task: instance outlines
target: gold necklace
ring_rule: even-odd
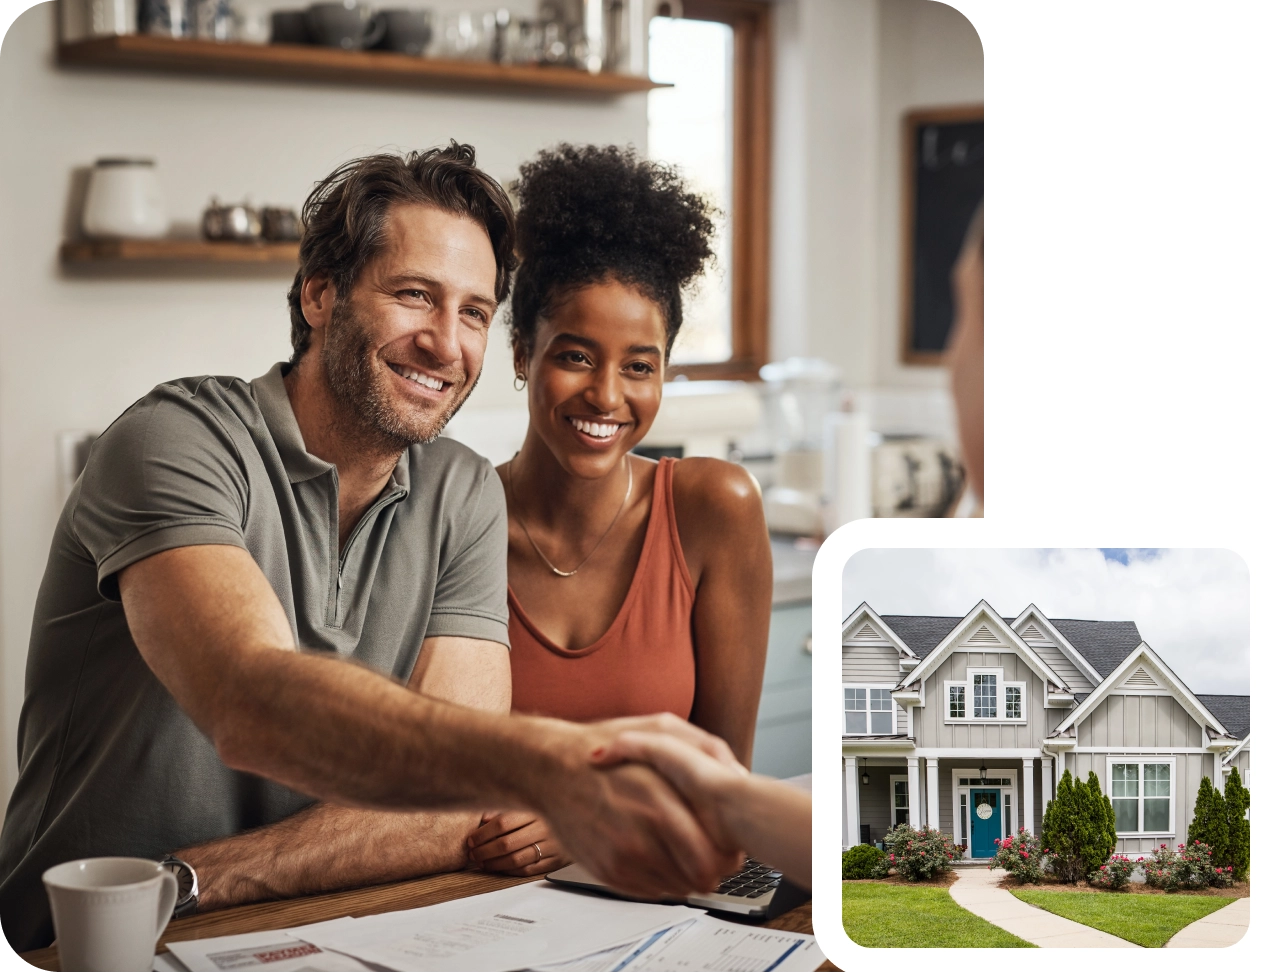
[[[526,525],[513,506],[511,512],[522,529],[530,545],[552,573],[563,578],[575,576],[598,549],[616,524],[627,504],[633,485],[632,466],[629,453],[626,458],[628,482],[623,501],[613,519],[592,549],[576,568],[570,571],[565,571],[558,568],[549,560],[533,539]],[[514,503],[514,462],[518,451],[512,460],[512,499]]]

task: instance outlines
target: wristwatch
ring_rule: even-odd
[[[198,906],[199,891],[197,874],[189,863],[172,855],[167,855],[161,861],[161,865],[168,869],[176,878],[178,885],[178,894],[172,917],[175,919],[195,912]]]

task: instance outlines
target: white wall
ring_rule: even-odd
[[[106,154],[154,156],[174,217],[194,223],[211,195],[298,206],[314,181],[348,158],[372,152],[432,146],[452,137],[475,144],[481,165],[504,181],[515,176],[518,163],[557,140],[632,143],[644,148],[646,136],[645,96],[634,95],[612,100],[419,92],[58,69],[52,64],[54,7],[48,2],[18,17],[0,49],[0,385],[0,773],[5,798],[16,775],[15,741],[31,613],[60,504],[55,485],[55,433],[69,428],[100,429],[158,382],[186,375],[216,373],[253,377],[289,354],[285,294],[291,275],[236,274],[90,278],[62,273],[57,262],[72,171]],[[483,378],[470,404],[504,406],[515,400],[505,337],[496,326]]]
[[[929,0],[778,0],[776,5],[777,63],[773,219],[775,231],[771,304],[773,356],[808,355],[824,357],[842,367],[847,384],[858,387],[940,389],[947,382],[943,370],[898,364],[901,117],[908,109],[983,101],[983,58],[980,40],[966,18],[949,6]]]

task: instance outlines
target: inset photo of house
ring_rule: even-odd
[[[1248,929],[1250,739],[1248,572],[1241,558],[1226,550],[1001,550],[884,549],[857,551],[844,568],[842,648],[843,917],[846,934],[860,946],[1204,947],[1233,945]]]

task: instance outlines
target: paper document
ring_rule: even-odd
[[[301,971],[357,972],[374,970],[359,960],[321,947],[304,939],[300,939],[283,930],[273,930],[233,936],[168,943],[169,950],[189,971],[219,971],[223,972],[262,971],[292,972]]]
[[[653,935],[638,944],[609,970],[617,972],[736,972],[813,971],[826,959],[812,936],[727,923],[707,917],[682,922]]]
[[[189,970],[170,952],[165,952],[154,957],[152,971],[155,972],[186,972]]]
[[[607,949],[621,948],[647,935],[704,914],[690,907],[636,903],[588,893],[576,892],[541,881],[428,907],[323,923],[290,929],[291,936],[389,969],[411,971],[514,970],[534,968],[549,962],[574,960]]]

